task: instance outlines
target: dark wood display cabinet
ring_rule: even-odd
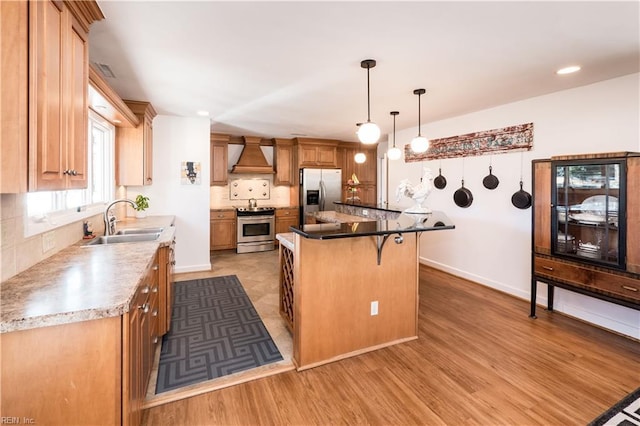
[[[635,309],[640,309],[640,153],[617,152],[613,153],[559,156],[548,159],[533,161],[533,196],[531,310],[530,316],[535,319],[537,282],[548,283],[548,310],[553,311],[554,288],[558,287]]]

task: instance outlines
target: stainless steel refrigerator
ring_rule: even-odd
[[[335,206],[334,201],[341,201],[342,197],[342,173],[341,169],[318,169],[302,168],[300,171],[300,216],[301,224],[307,223],[305,219],[308,213],[323,211],[335,210]]]

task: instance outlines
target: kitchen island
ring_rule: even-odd
[[[454,225],[444,213],[436,211],[428,215],[395,214],[386,219],[345,222],[310,224],[290,228],[291,233],[277,235],[280,241],[281,283],[281,313],[289,321],[293,336],[293,359],[297,369],[302,370],[417,338],[419,243],[420,236],[426,232],[454,229]]]

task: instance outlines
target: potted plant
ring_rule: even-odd
[[[135,199],[136,208],[135,206],[136,213],[136,217],[139,218],[145,218],[146,214],[145,210],[149,207],[149,197],[139,194]]]

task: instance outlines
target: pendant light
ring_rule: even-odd
[[[356,153],[354,157],[354,161],[358,164],[362,164],[366,162],[366,156],[362,149],[361,143],[360,145],[359,143],[359,148],[357,153]]]
[[[376,67],[376,61],[372,59],[366,59],[361,62],[361,67],[367,69],[367,105],[368,113],[366,122],[361,124],[357,132],[358,137],[361,143],[368,144],[373,144],[377,142],[380,136],[380,130],[378,126],[370,120],[370,95],[369,72],[370,68]]]
[[[427,91],[424,89],[417,89],[412,92],[416,95],[418,95],[418,134],[411,142],[411,148],[414,153],[422,153],[427,151],[429,147],[429,140],[421,135],[420,126],[420,116],[421,112],[420,107],[420,96]]]
[[[393,111],[389,114],[393,116],[393,145],[387,152],[387,156],[389,160],[397,160],[401,158],[402,154],[400,148],[396,147],[395,139],[396,139],[395,135],[396,131],[396,116],[400,114],[399,113],[398,111]]]

